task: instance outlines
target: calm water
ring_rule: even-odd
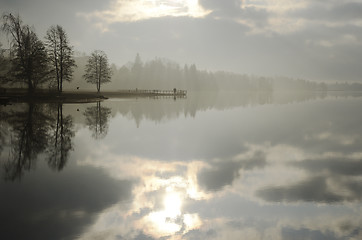
[[[362,239],[362,97],[358,94],[339,96],[327,94],[317,96],[298,94],[268,96],[255,94],[230,95],[218,94],[192,94],[186,99],[111,99],[100,103],[80,104],[18,104],[0,107],[1,120],[0,131],[1,172],[0,185],[0,239],[284,239]]]

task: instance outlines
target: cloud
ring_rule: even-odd
[[[320,240],[336,240],[338,239],[333,232],[329,232],[323,233],[322,231],[316,230],[312,230],[304,228],[300,229],[295,229],[287,227],[285,227],[281,229],[281,236],[283,240],[301,239]]]
[[[357,176],[362,175],[362,160],[357,160],[345,158],[325,158],[323,159],[309,160],[309,159],[297,162],[292,163],[291,165],[299,168],[302,168],[314,173],[319,173],[323,171],[328,171],[331,175],[335,176],[336,174],[348,176]]]
[[[221,1],[217,0],[200,0],[199,2],[201,6],[212,11],[213,15],[218,15],[220,14],[224,16],[230,15],[233,16],[237,15],[242,7],[242,1],[240,0],[225,0]]]
[[[348,0],[344,1],[317,1],[309,0],[305,1],[279,0],[274,0],[270,1],[264,0],[254,0],[249,1],[231,0],[222,1],[212,0],[201,0],[199,4],[213,12],[209,16],[219,19],[228,19],[249,27],[250,29],[249,34],[264,34],[268,35],[275,34],[290,34],[312,28],[317,25],[330,27],[335,26],[358,25],[360,28],[362,25],[362,18],[361,14],[362,4],[357,2]]]
[[[83,16],[90,20],[96,19],[97,25],[99,27],[104,31],[108,30],[108,25],[119,22],[133,22],[155,18],[166,17],[180,17],[203,18],[211,12],[205,10],[199,5],[197,0],[180,0],[176,1],[158,0],[136,0],[132,1],[128,0],[116,0],[111,2],[108,9],[100,11],[95,11],[88,13],[81,12],[77,15]]]
[[[360,239],[362,235],[362,229],[360,225],[360,220],[356,219],[356,223],[350,220],[342,220],[340,219],[334,223],[334,227],[331,226],[326,228],[327,227],[318,226],[318,224],[315,226],[309,225],[309,227],[296,226],[284,225],[280,230],[282,240],[308,239],[313,240],[326,240],[349,239]]]
[[[316,1],[309,1],[308,8],[298,9],[290,13],[287,15],[302,18],[306,18],[312,20],[325,20],[335,22],[340,21],[361,20],[362,18],[361,14],[362,8],[362,3],[357,2],[353,1],[328,1],[324,2]]]

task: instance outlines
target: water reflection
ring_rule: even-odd
[[[104,139],[104,150],[91,156],[81,163],[90,166],[103,166],[113,177],[121,179],[137,179],[132,203],[126,212],[117,206],[105,210],[95,223],[82,235],[81,239],[88,239],[103,231],[109,233],[112,239],[117,236],[134,239],[241,239],[359,239],[362,233],[361,202],[361,159],[362,128],[361,124],[362,116],[360,112],[361,98],[352,99],[336,98],[335,97],[291,104],[261,105],[244,108],[234,108],[221,112],[212,109],[202,112],[192,118],[180,116],[155,124],[150,124],[152,118],[143,119],[146,123],[142,125],[134,124],[127,114],[116,114],[109,129],[113,136]],[[168,199],[173,199],[174,204],[167,205]],[[124,137],[114,142],[116,136]],[[114,215],[118,216],[117,220],[112,219]]]
[[[201,221],[197,214],[189,214],[185,213],[183,209],[183,204],[186,193],[175,191],[173,188],[167,187],[161,199],[162,199],[163,207],[157,211],[153,211],[146,216],[140,221],[144,224],[144,233],[156,237],[160,237],[169,236],[178,233],[186,232],[197,227],[201,225]]]
[[[119,101],[115,100],[103,103],[112,108],[112,114],[120,113],[123,116],[132,118],[138,127],[141,125],[142,121],[148,121],[150,120],[159,123],[182,117],[196,117],[197,114],[208,110],[225,110],[240,107],[251,107],[272,104],[285,104],[306,102],[321,99],[325,99],[328,95],[324,92],[295,92],[291,93],[287,92],[283,93],[259,92],[245,92],[241,93],[237,92],[189,92],[186,99],[179,99],[171,102],[169,98],[155,99],[142,98]],[[333,94],[337,97],[341,97],[341,94]]]
[[[67,161],[69,152],[72,148],[72,138],[74,134],[72,119],[70,115],[63,116],[62,108],[62,103],[55,106],[51,105],[27,103],[27,104],[17,106],[9,110],[2,112],[2,119],[3,125],[1,132],[4,133],[6,127],[9,127],[11,133],[7,132],[8,143],[4,142],[3,146],[8,146],[8,156],[2,160],[3,177],[7,180],[13,181],[22,177],[25,171],[29,171],[35,168],[36,162],[40,154],[44,153],[48,153],[48,162],[50,167],[57,170],[61,170],[65,165]]]
[[[133,189],[133,200],[125,209],[120,205],[113,206],[103,212],[94,224],[86,230],[80,239],[92,239],[101,232],[107,232],[109,235],[108,239],[112,239],[117,235],[132,239],[143,236],[152,239],[173,238],[170,236],[180,236],[200,227],[202,225],[202,221],[197,212],[189,209],[189,206],[192,202],[208,198],[208,195],[204,193],[198,188],[196,178],[196,173],[203,163],[201,162],[194,162],[190,164],[182,162],[173,162],[167,163],[149,159],[142,159],[137,157],[127,156],[116,156],[109,153],[103,153],[103,160],[101,164],[97,159],[90,159],[84,160],[81,164],[87,166],[93,166],[102,164],[102,168],[109,171],[110,175],[117,179],[137,179]]]
[[[85,110],[84,115],[86,118],[86,124],[92,132],[92,136],[96,139],[104,138],[107,134],[108,130],[108,124],[109,118],[111,114],[111,109],[106,107],[101,107],[101,102],[97,101],[96,106],[89,107]]]
[[[2,152],[2,162],[8,163],[8,153],[14,150],[13,142],[19,143],[18,137],[21,131],[7,131],[15,126],[25,127],[30,115],[43,114],[42,124],[33,121],[32,131],[42,132],[47,140],[46,147],[32,153],[33,163],[38,162],[37,171],[30,171],[17,187],[7,182],[0,181],[0,202],[0,211],[5,213],[0,221],[16,227],[17,218],[24,212],[25,217],[20,219],[22,226],[29,226],[47,222],[47,227],[61,226],[53,239],[249,239],[360,239],[362,235],[362,181],[362,128],[361,97],[345,98],[325,96],[277,103],[267,97],[269,103],[262,102],[244,105],[245,101],[237,103],[240,96],[217,100],[209,95],[206,100],[199,96],[182,100],[164,99],[115,99],[97,104],[77,105],[56,105],[24,106],[26,110],[14,105],[11,111],[2,111],[2,135],[5,142]],[[21,194],[30,200],[30,208],[23,207],[14,213],[6,209]],[[56,174],[44,165],[54,158],[54,169],[63,171]],[[32,230],[24,227],[30,237],[40,232],[39,227]],[[16,113],[23,117],[20,124],[10,117]],[[222,105],[221,101],[234,103]],[[62,135],[65,142],[62,147],[61,141]],[[47,239],[38,235],[36,239]]]
[[[55,116],[51,129],[49,145],[48,151],[49,153],[48,163],[51,168],[59,171],[63,169],[66,164],[69,157],[69,153],[73,148],[72,138],[74,137],[73,123],[73,119],[70,115],[64,116],[63,113],[63,104],[59,103],[54,105],[54,107],[50,109],[52,115]]]
[[[11,112],[7,119],[13,131],[10,142],[11,151],[10,149],[8,160],[3,165],[5,179],[11,180],[20,179],[24,171],[29,171],[34,165],[38,155],[46,149],[47,144],[49,137],[48,133],[49,129],[50,118],[43,113],[42,106],[37,106],[29,103],[24,111]]]

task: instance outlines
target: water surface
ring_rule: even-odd
[[[1,154],[0,205],[1,239],[284,239],[362,239],[362,233],[362,98],[360,94],[328,95],[285,94],[279,95],[247,94],[224,94],[218,93],[192,94],[186,99],[161,98],[157,99],[112,99],[98,103],[82,104],[16,104],[9,106],[1,106],[0,148]]]

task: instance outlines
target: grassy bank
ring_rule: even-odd
[[[31,94],[25,91],[21,90],[9,90],[11,91],[1,92],[0,95],[0,104],[9,104],[15,102],[49,102],[72,103],[82,103],[93,102],[103,100],[107,98],[103,95],[98,93],[88,92],[63,92],[61,93],[45,91],[38,91]]]

